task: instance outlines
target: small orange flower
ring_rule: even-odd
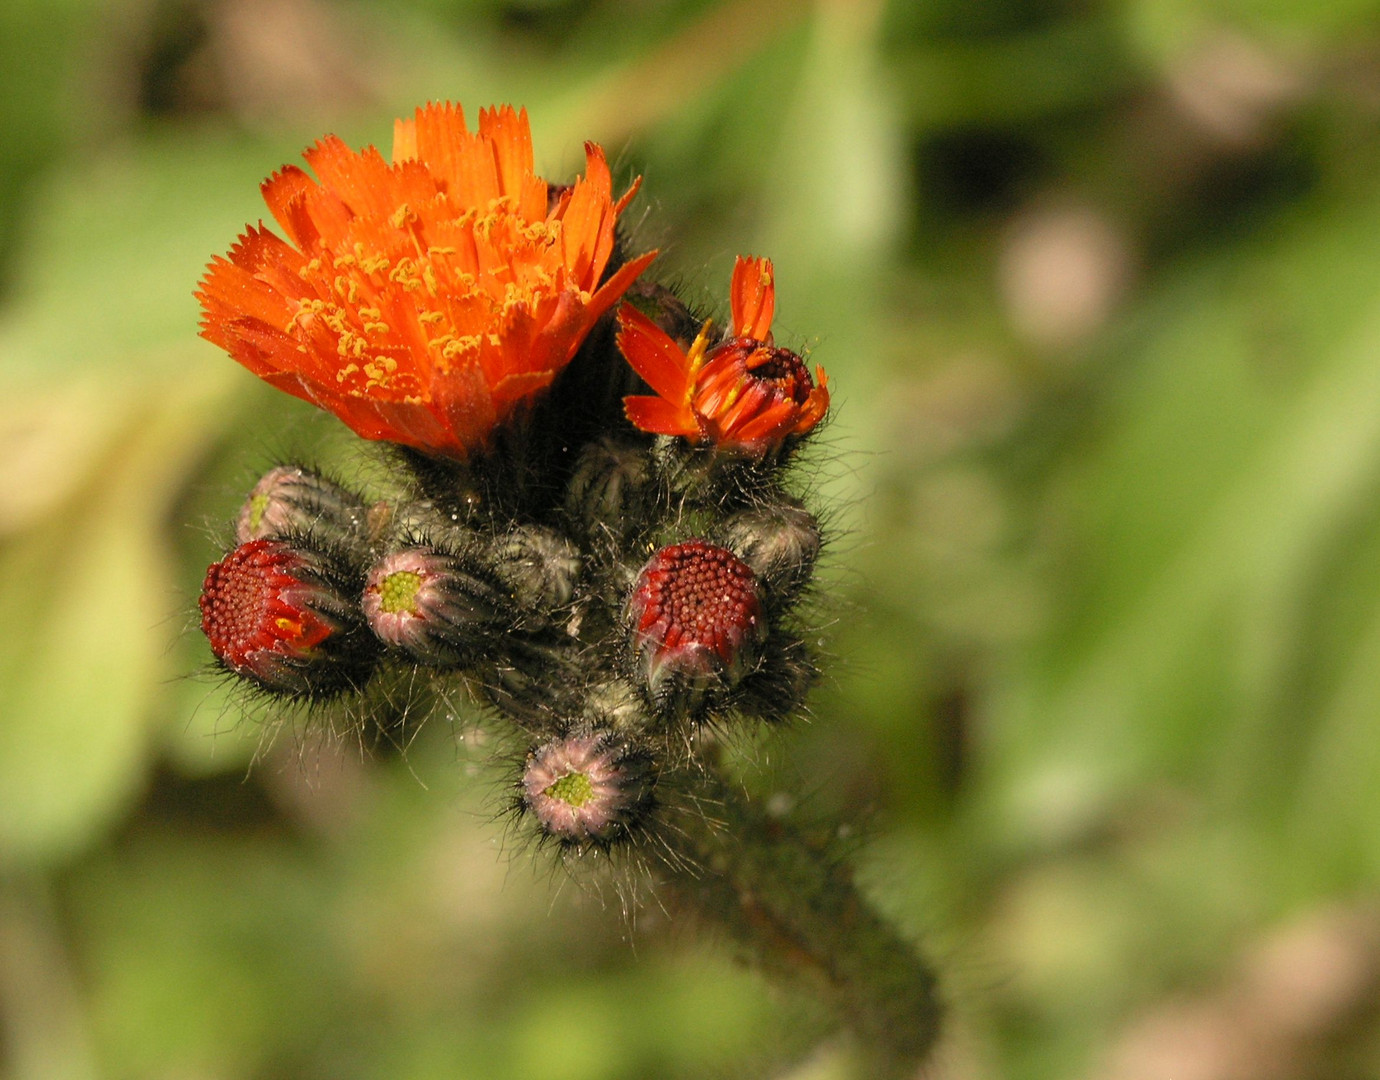
[[[356,152],[331,135],[303,154],[318,179],[294,166],[285,167],[262,184],[263,197],[291,244],[261,226],[249,228],[226,258],[213,259],[197,293],[203,308],[202,335],[273,385],[332,412],[363,437],[403,443],[427,452],[460,458],[485,445],[493,429],[551,383],[574,355],[591,328],[656,256],[652,251],[626,263],[600,284],[614,247],[616,221],[639,184],[614,201],[610,173],[601,147],[586,142],[586,172],[572,187],[550,186],[534,173],[528,114],[506,106],[480,111],[478,132],[469,132],[460,106],[431,103],[396,123],[391,164],[372,147]]]
[[[620,310],[618,344],[628,362],[659,396],[629,396],[624,399],[626,415],[635,426],[650,433],[683,437],[756,456],[781,445],[787,437],[808,433],[826,413],[830,401],[823,368],[816,367],[817,386],[799,356],[787,349],[775,347],[770,330],[775,304],[773,269],[769,259],[738,257],[730,289],[734,336],[710,350],[711,325],[706,323],[687,353],[645,316],[626,303]]]

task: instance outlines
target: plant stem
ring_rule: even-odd
[[[707,764],[701,778],[703,794],[723,820],[701,814],[685,815],[679,831],[667,839],[676,856],[666,861],[665,884],[675,900],[718,924],[741,950],[773,979],[809,989],[827,1003],[851,1031],[868,1066],[867,1076],[883,1080],[915,1076],[926,1060],[938,1034],[942,1012],[935,974],[905,937],[874,910],[856,888],[850,869],[826,843],[816,842],[789,825],[768,816],[746,794],[726,781],[715,765]]]

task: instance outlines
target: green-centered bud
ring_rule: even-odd
[[[529,753],[520,782],[520,806],[532,816],[546,836],[566,846],[607,846],[625,837],[646,818],[653,805],[654,772],[649,754],[608,730],[571,733],[543,743]]]
[[[386,554],[369,572],[360,604],[369,625],[379,639],[425,665],[442,666],[459,663],[484,651],[492,637],[504,627],[507,599],[500,588],[468,559],[428,547],[412,547]]]
[[[312,534],[326,541],[344,542],[363,533],[367,512],[362,499],[319,474],[302,466],[284,465],[272,469],[259,480],[244,503],[236,521],[236,538],[239,543],[265,538],[290,538]]]

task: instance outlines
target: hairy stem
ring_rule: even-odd
[[[908,939],[872,909],[856,888],[850,869],[829,848],[766,814],[710,765],[704,772],[705,793],[723,819],[715,822],[705,815],[688,815],[678,834],[669,840],[677,857],[667,862],[666,884],[674,899],[722,927],[741,951],[773,978],[811,991],[827,1002],[852,1033],[867,1064],[867,1076],[883,1080],[916,1076],[937,1038],[942,1013],[935,974]]]

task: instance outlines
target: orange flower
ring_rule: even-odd
[[[816,367],[817,385],[796,353],[774,346],[770,330],[776,300],[771,260],[739,257],[734,266],[731,295],[734,336],[710,350],[711,326],[707,321],[687,353],[645,316],[626,303],[620,310],[618,344],[626,359],[659,396],[629,396],[624,399],[626,415],[635,426],[650,433],[684,437],[756,456],[781,445],[787,437],[808,433],[826,413],[830,401],[823,368]]]
[[[202,335],[273,385],[332,412],[363,437],[400,442],[434,454],[463,458],[486,443],[493,429],[547,386],[572,358],[589,331],[657,254],[653,251],[629,261],[600,284],[614,248],[616,220],[637,189],[637,182],[615,203],[609,170],[601,147],[586,142],[586,173],[571,187],[550,186],[534,173],[528,115],[509,106],[480,111],[478,133],[469,132],[460,106],[432,103],[396,123],[391,164],[372,147],[356,153],[332,135],[303,154],[318,179],[294,166],[285,167],[262,184],[263,197],[291,244],[261,226],[249,228],[226,258],[213,259],[197,293],[203,308]]]

